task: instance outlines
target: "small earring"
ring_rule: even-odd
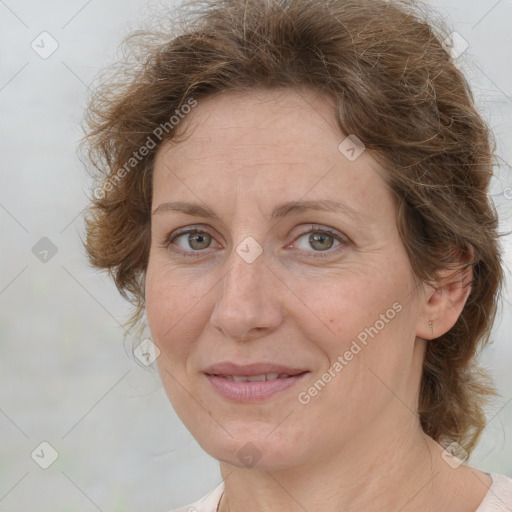
[[[429,327],[432,337],[433,335],[433,322],[431,321],[429,321]]]

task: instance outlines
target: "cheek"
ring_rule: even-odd
[[[186,345],[185,340],[188,336],[183,335],[183,329],[187,322],[187,316],[196,315],[201,300],[194,291],[194,286],[192,282],[182,283],[177,274],[163,265],[159,265],[150,262],[146,276],[145,296],[147,321],[155,344],[159,347],[164,357],[169,351],[180,352]]]
[[[192,277],[190,271],[185,276],[183,271],[178,267],[171,265],[165,260],[165,256],[150,256],[146,277],[145,293],[146,297],[146,310],[149,322],[156,326],[166,325],[168,329],[186,316],[189,311],[193,314],[194,305],[199,303],[201,298],[207,293],[208,288],[200,271]]]
[[[152,340],[161,352],[156,362],[165,391],[171,403],[184,422],[194,418],[197,412],[193,407],[189,410],[190,397],[184,390],[188,388],[187,361],[195,346],[195,342],[200,334],[194,330],[199,325],[197,321],[200,302],[189,283],[182,283],[175,272],[165,269],[165,265],[157,265],[149,263],[146,275],[146,315]]]
[[[414,349],[414,305],[409,298],[410,283],[403,277],[384,272],[375,272],[372,276],[368,271],[337,276],[314,285],[310,282],[297,282],[294,291],[301,300],[297,304],[303,303],[293,316],[304,339],[314,343],[324,357],[314,378],[327,380],[326,388],[330,390],[325,393],[321,383],[317,386],[324,395],[317,403],[333,401],[347,405],[353,411],[357,411],[364,402],[370,407],[387,398],[386,390],[379,377],[395,389],[405,384],[405,380]],[[313,395],[317,392],[311,389]]]
[[[406,301],[406,292],[401,286],[379,276],[347,274],[341,275],[333,275],[326,279],[294,281],[293,288],[295,300],[289,305],[291,317],[300,324],[300,328],[309,338],[325,346],[327,353],[344,351],[348,349],[352,340],[358,339],[362,343],[374,336],[382,337],[391,331]]]
[[[397,301],[392,302],[387,298],[381,301],[366,301],[366,308],[361,308],[359,303],[338,301],[339,315],[328,317],[334,321],[328,324],[339,333],[328,338],[317,335],[311,327],[308,334],[324,355],[323,361],[310,381],[298,391],[296,396],[301,412],[311,418],[312,424],[320,419],[327,437],[345,439],[356,435],[364,426],[373,424],[396,400],[396,396],[405,397],[408,392],[408,374],[410,370],[414,343],[406,341],[410,336],[410,323],[406,307]],[[304,325],[303,330],[309,327]]]

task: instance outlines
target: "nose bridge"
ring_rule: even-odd
[[[224,277],[222,281],[222,290],[219,299],[224,301],[225,305],[234,310],[237,306],[248,313],[252,310],[255,310],[257,304],[265,293],[265,269],[263,252],[260,249],[260,254],[256,255],[255,249],[255,244],[248,243],[244,240],[238,246],[234,247],[226,264]]]
[[[215,307],[211,319],[212,325],[229,337],[236,338],[244,338],[258,331],[267,331],[276,327],[280,321],[279,305],[269,286],[268,272],[270,272],[265,263],[265,256],[263,249],[257,241],[251,237],[246,237],[238,245],[234,246],[227,260],[223,270],[223,277],[218,285]]]

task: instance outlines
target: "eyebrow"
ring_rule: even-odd
[[[318,200],[316,201],[293,201],[282,203],[274,208],[271,215],[271,219],[281,219],[289,215],[295,215],[309,211],[325,211],[332,212],[344,215],[354,220],[363,220],[366,216],[361,212],[357,211],[349,206],[341,203],[330,200]],[[171,211],[178,212],[193,216],[198,216],[215,219],[221,221],[218,215],[209,206],[193,203],[192,202],[168,202],[160,204],[152,213],[152,215]]]

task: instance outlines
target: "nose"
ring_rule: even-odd
[[[260,254],[254,261],[248,262],[234,250],[222,270],[224,276],[217,284],[217,293],[215,306],[210,319],[211,325],[225,336],[240,341],[246,341],[269,334],[277,328],[282,322],[282,313],[279,296],[280,282],[266,264],[264,253]]]

